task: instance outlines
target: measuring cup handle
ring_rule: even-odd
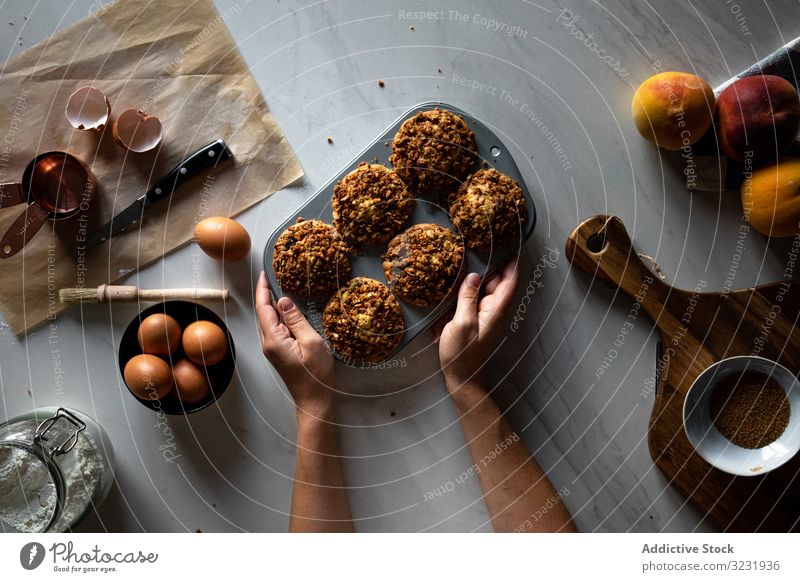
[[[22,183],[0,183],[0,209],[9,207],[26,202],[27,201],[23,191]]]
[[[25,245],[38,231],[48,218],[48,213],[35,204],[31,204],[25,210],[13,223],[0,241],[0,258],[8,258],[19,252]]]

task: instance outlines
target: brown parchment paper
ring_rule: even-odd
[[[119,279],[189,241],[196,222],[208,216],[237,214],[302,176],[302,171],[225,26],[226,14],[220,14],[210,0],[171,2],[167,0],[121,0],[102,9],[7,62],[0,76],[0,182],[19,181],[28,162],[38,153],[54,150],[68,151],[87,163],[96,177],[100,192],[87,211],[69,220],[47,222],[20,254],[0,261],[0,312],[17,335],[53,317],[66,307],[58,302],[58,289],[64,287],[93,287]],[[63,112],[69,95],[83,85],[93,85],[109,96],[113,114],[134,107],[159,116],[164,127],[164,139],[158,151],[145,154],[128,153],[113,142],[110,127],[103,133],[77,132],[70,127]],[[225,139],[235,158],[181,186],[169,201],[164,200],[150,208],[139,231],[135,229],[87,252],[81,241],[144,192],[188,154],[219,137]],[[0,236],[27,206],[19,205],[0,210]]]

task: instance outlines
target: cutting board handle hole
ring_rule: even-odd
[[[587,238],[586,245],[589,251],[596,254],[602,252],[605,248],[607,243],[604,234],[596,233]]]

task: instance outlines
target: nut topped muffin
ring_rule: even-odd
[[[369,363],[377,363],[388,357],[399,345],[405,330],[405,323],[400,304],[388,288],[378,281],[365,277],[356,277],[341,287],[337,293],[330,298],[323,312],[323,329],[326,337],[337,354],[345,360]]]
[[[450,230],[436,224],[416,224],[393,238],[383,258],[383,267],[385,275],[393,291],[405,302],[420,306],[429,306],[442,300],[452,291],[459,277],[464,256],[464,248],[459,238]]]
[[[297,223],[287,228],[279,237],[275,245],[273,259],[273,268],[282,290],[303,297],[329,296],[338,288],[341,283],[348,280],[351,274],[350,254],[352,250],[336,231],[334,227],[319,220],[305,220],[299,217]]]
[[[390,160],[396,171],[408,187],[416,193],[437,192],[446,192],[454,188],[469,172],[476,160],[476,146],[474,134],[465,121],[459,116],[447,110],[436,109],[431,111],[420,112],[404,122],[393,139]]]
[[[527,209],[523,192],[515,180],[493,169],[487,169],[478,171],[469,176],[456,192],[450,195],[449,200],[451,222],[461,235],[468,248],[479,250],[488,250],[493,246],[506,244],[518,236],[527,219]]]
[[[332,210],[335,227],[347,241],[366,244],[378,244],[386,242],[399,231],[410,216],[413,209],[413,198],[398,174],[382,165],[363,162],[357,168],[348,174],[335,186],[332,201]]]

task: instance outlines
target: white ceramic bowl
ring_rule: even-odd
[[[683,414],[684,429],[690,442],[700,456],[714,467],[733,475],[748,476],[762,475],[786,463],[800,450],[800,382],[794,374],[783,366],[771,360],[754,356],[739,356],[725,359],[707,368],[693,383],[684,401]],[[764,374],[782,386],[786,392],[790,406],[790,417],[786,429],[777,440],[760,449],[747,449],[734,444],[721,434],[713,424],[710,411],[711,394],[720,381],[728,375],[737,374],[745,370]]]

